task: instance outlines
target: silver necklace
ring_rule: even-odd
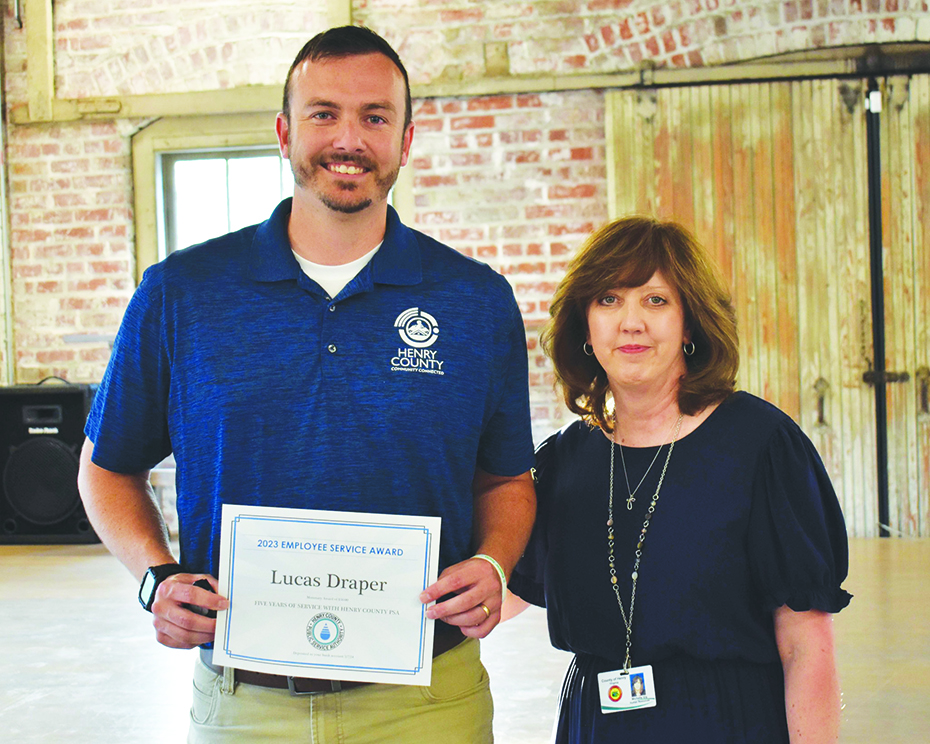
[[[613,519],[614,471],[613,441],[611,447],[608,513],[607,528],[608,526],[609,565],[610,581],[618,603],[626,630],[626,644],[624,670],[628,672],[630,668],[631,636],[632,622],[638,577],[638,571],[640,566],[643,546],[647,531],[656,506],[667,469],[680,429],[684,414],[680,414],[676,423],[674,432],[655,492],[647,511],[634,554],[635,558],[631,576],[632,584],[629,613],[626,612],[620,595],[615,565]]]
[[[627,509],[631,512],[636,494],[648,475],[656,461],[665,443],[659,446],[654,457],[637,486],[635,489],[631,489],[624,457],[622,443],[616,442],[620,449],[621,462],[624,474],[628,495],[626,503]],[[613,436],[611,441],[613,442],[616,435],[616,415],[615,411],[613,417],[614,429]],[[681,420],[681,415],[677,423],[673,428],[676,426],[680,428]],[[672,429],[668,431],[671,433]]]

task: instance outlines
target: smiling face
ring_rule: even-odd
[[[279,114],[276,126],[281,154],[289,159],[295,179],[295,200],[306,200],[344,214],[358,213],[374,205],[383,208],[401,166],[406,164],[414,126],[404,127],[405,105],[405,84],[400,70],[384,54],[370,54],[323,59],[316,62],[306,60],[294,70],[290,83],[290,115]]]
[[[593,348],[596,358],[606,372],[612,389],[619,389],[646,386],[656,389],[677,388],[679,378],[687,372],[681,344],[689,341],[690,336],[686,330],[684,308],[678,291],[658,271],[643,285],[631,288],[618,288],[608,291],[591,302],[587,310],[588,342]]]

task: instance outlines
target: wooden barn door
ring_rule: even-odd
[[[739,386],[776,404],[799,422],[820,451],[839,495],[851,534],[877,535],[875,392],[862,380],[873,359],[872,346],[865,107],[865,82],[804,81],[617,91],[607,94],[610,214],[647,213],[684,222],[715,255],[732,290],[739,320],[742,358]]]
[[[882,256],[883,260],[885,320],[888,479],[888,521],[891,534],[930,536],[930,412],[928,408],[930,377],[930,195],[930,75],[890,78],[878,82],[883,104],[880,115],[882,218]]]

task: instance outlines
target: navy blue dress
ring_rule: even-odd
[[[797,611],[816,609],[838,613],[851,599],[840,587],[848,568],[847,535],[840,507],[821,460],[809,439],[787,415],[757,397],[742,392],[731,395],[696,430],[676,443],[643,548],[632,628],[632,666],[653,665],[657,707],[607,714],[600,713],[596,674],[623,667],[626,633],[608,574],[607,522],[610,443],[601,431],[577,421],[551,436],[537,449],[538,515],[531,540],[510,582],[510,590],[527,601],[546,608],[552,645],[576,653],[563,684],[556,741],[560,743],[685,742],[692,744],[788,743],[782,670],[774,634],[773,611],[784,604]],[[634,549],[668,449],[664,449],[638,492],[632,512],[626,509],[627,493],[619,453],[615,451],[614,502],[617,573],[625,610],[629,609]],[[623,448],[631,485],[638,484],[657,451],[653,448]]]

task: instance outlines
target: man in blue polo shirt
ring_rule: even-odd
[[[409,87],[404,67],[387,42],[364,28],[344,27],[320,34],[305,45],[287,76],[283,110],[275,123],[282,155],[290,160],[295,179],[295,198],[282,202],[266,222],[174,254],[146,272],[125,317],[87,424],[80,479],[82,497],[99,536],[141,582],[140,599],[153,616],[157,640],[168,647],[191,648],[213,642],[216,621],[189,608],[226,609],[227,599],[193,584],[204,579],[215,589],[222,503],[441,516],[440,579],[420,596],[437,622],[431,687],[335,684],[325,680],[291,680],[273,675],[218,668],[204,649],[195,672],[190,741],[309,740],[327,742],[433,742],[490,742],[492,703],[476,643],[499,622],[503,583],[525,547],[534,516],[525,340],[522,321],[509,284],[492,270],[401,224],[386,197],[407,157],[413,134]],[[181,556],[176,561],[148,484],[148,470],[173,451],[176,461]],[[309,704],[293,690],[316,693]]]

